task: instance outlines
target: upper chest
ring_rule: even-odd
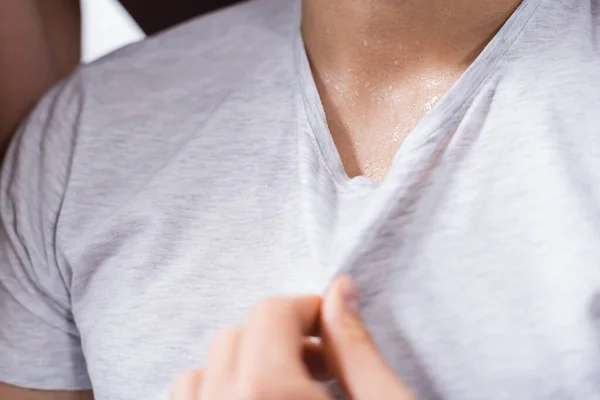
[[[343,77],[338,80],[330,77],[322,82],[318,80],[318,86],[327,120],[327,125],[347,174],[351,177],[362,175],[379,182],[383,180],[391,166],[394,156],[404,140],[444,95],[456,80],[460,74],[457,72],[425,76],[406,77],[402,82],[387,81],[379,82],[372,80],[372,74],[365,74],[361,77]]]

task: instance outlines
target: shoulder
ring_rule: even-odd
[[[295,0],[254,0],[193,20],[168,31],[121,49],[85,67],[84,72],[87,90],[91,91],[95,99],[104,102],[114,102],[124,106],[131,102],[138,103],[148,103],[168,97],[173,100],[192,93],[201,93],[205,96],[224,91],[239,82],[275,49],[285,44],[291,30],[292,12],[297,5]]]
[[[81,106],[78,121],[78,154],[75,158],[75,167],[83,165],[79,160],[106,154],[106,156],[150,159],[160,162],[162,156],[152,151],[164,154],[177,148],[185,138],[202,128],[208,120],[217,114],[219,107],[228,107],[227,100],[240,92],[249,93],[247,82],[253,80],[270,81],[290,58],[292,35],[298,28],[299,0],[253,0],[191,21],[158,35],[126,47],[81,68]],[[99,173],[85,169],[87,173]],[[251,107],[247,101],[244,107]]]
[[[92,215],[107,215],[135,195],[135,191],[149,182],[184,150],[194,152],[194,160],[206,159],[238,142],[228,137],[234,135],[252,141],[247,124],[254,119],[276,120],[283,108],[281,98],[287,99],[293,72],[293,40],[299,29],[299,0],[254,0],[189,22],[163,33],[126,47],[80,69],[45,98],[32,117],[35,121],[22,135],[26,141],[39,140],[39,148],[54,149],[54,154],[46,159],[53,164],[60,163],[61,221],[63,236],[79,227],[84,230],[93,224]],[[45,130],[60,123],[69,127],[57,127],[50,136]],[[43,144],[55,135],[56,146],[49,147]],[[257,110],[262,110],[262,116],[256,117]],[[277,116],[263,116],[270,112]]]
[[[600,98],[597,94],[600,89],[600,81],[598,73],[600,66],[600,51],[596,44],[600,39],[600,31],[596,28],[600,23],[600,15],[588,7],[573,7],[572,2],[562,1],[538,1],[539,6],[512,43],[503,59],[499,72],[502,92],[516,109],[522,106],[529,110],[534,107],[553,111],[557,116],[574,116],[577,108],[597,107]]]

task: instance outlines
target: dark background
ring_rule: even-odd
[[[136,21],[143,31],[148,35],[155,33],[184,21],[217,9],[241,2],[241,0],[119,0],[124,7]]]

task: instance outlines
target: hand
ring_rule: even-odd
[[[318,349],[312,353],[318,357],[321,353],[317,345],[311,346],[307,338],[317,332],[321,305],[321,297],[307,297],[264,300],[254,307],[245,326],[226,329],[217,335],[209,351],[206,369],[186,372],[178,376],[174,382],[171,400],[272,400],[329,400],[330,398],[324,389],[315,382],[305,359],[314,360],[310,355],[312,347]]]
[[[236,399],[281,400],[332,400],[315,379],[333,375],[342,385],[351,400],[387,399],[414,400],[412,393],[395,377],[394,373],[377,350],[361,319],[358,309],[358,293],[352,280],[348,277],[342,277],[335,282],[329,290],[323,302],[320,297],[307,297],[264,300],[251,311],[247,326],[227,329],[219,334],[210,349],[206,369],[184,372],[175,379],[171,400],[225,400]],[[322,340],[320,344],[310,341],[309,337],[319,335]]]
[[[414,395],[405,384],[401,382],[379,352],[361,318],[359,308],[359,297],[357,288],[351,278],[343,276],[333,284],[326,295],[322,309],[322,327],[323,349],[328,367],[343,387],[349,399],[354,400],[376,400],[383,399],[406,400],[417,400]]]

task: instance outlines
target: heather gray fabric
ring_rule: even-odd
[[[202,365],[208,343],[219,328],[242,322],[249,307],[265,295],[321,292],[340,270],[354,274],[362,290],[364,315],[378,344],[399,375],[425,400],[510,399],[600,399],[600,2],[596,0],[526,0],[466,73],[402,144],[388,178],[380,186],[364,178],[348,179],[329,135],[299,35],[298,0],[257,0],[196,21],[120,51],[77,72],[69,81],[51,91],[23,126],[4,165],[0,194],[0,381],[43,389],[94,388],[97,400],[165,400],[172,375],[184,368]]]

